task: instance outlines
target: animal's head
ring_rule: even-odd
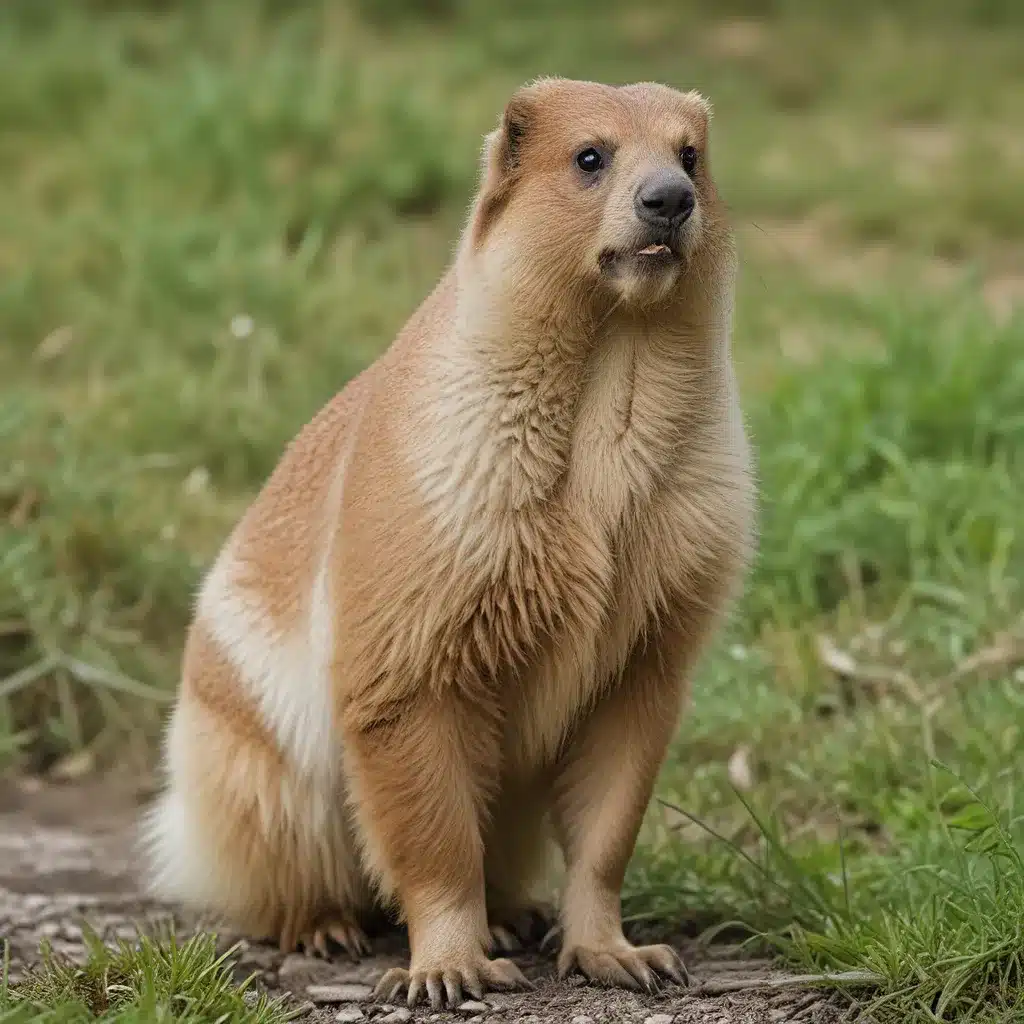
[[[730,234],[711,174],[709,155],[709,105],[701,95],[649,83],[619,87],[550,78],[520,89],[508,103],[499,126],[486,140],[482,183],[467,241],[485,260],[498,260],[503,272],[528,285],[533,293],[600,296],[622,304],[641,306],[666,302],[687,279],[713,272],[731,250]]]

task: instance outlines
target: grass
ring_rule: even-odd
[[[727,634],[702,669],[630,876],[629,910],[709,927],[737,920],[804,967],[867,970],[879,976],[875,1020],[1022,1020],[1021,724],[1023,720],[1021,482],[1024,478],[1024,344],[1021,180],[1024,16],[1006,1],[835,5],[819,0],[559,5],[557,13],[532,0],[509,11],[453,0],[278,4],[87,0],[75,5],[23,1],[0,12],[0,763],[8,770],[51,771],[83,749],[93,763],[149,763],[198,575],[299,424],[387,342],[445,265],[471,191],[479,142],[515,85],[541,72],[698,86],[715,100],[715,171],[732,206],[743,259],[735,350],[764,487],[761,554]],[[34,998],[53,1006],[68,969],[52,959]],[[110,1012],[76,986],[87,1012]]]
[[[659,788],[663,802],[634,866],[630,904],[635,914],[669,918],[685,915],[713,929],[734,920],[807,969],[859,970],[879,975],[881,996],[870,1012],[881,1021],[946,1019],[1021,1020],[1024,881],[1019,749],[1024,696],[1020,482],[1024,477],[1024,381],[1013,354],[1024,341],[1024,323],[996,328],[968,304],[951,301],[912,311],[874,301],[871,318],[885,327],[886,352],[848,359],[841,374],[798,368],[778,381],[769,400],[753,409],[766,496],[762,554],[731,632],[698,681],[692,717],[684,724]]]
[[[213,936],[200,935],[180,943],[169,936],[160,940],[147,939],[135,945],[121,942],[116,949],[105,946],[96,936],[87,936],[89,951],[84,963],[73,963],[44,948],[42,961],[19,986],[0,985],[0,1023],[5,1024],[74,1024],[97,1020],[109,1024],[209,1024],[215,1020],[224,1024],[284,1024],[295,1015],[281,1004],[251,990],[247,981],[239,985],[233,974],[232,951],[218,952]]]

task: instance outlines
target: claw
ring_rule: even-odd
[[[558,916],[553,908],[545,903],[528,903],[522,906],[489,908],[490,930],[499,948],[509,952],[517,951],[536,942],[548,933]],[[516,944],[512,945],[506,941],[506,936],[511,936]]]
[[[522,946],[518,938],[513,932],[501,925],[491,925],[490,932],[494,947],[503,952],[516,952],[521,950]]]
[[[562,926],[557,923],[550,927],[542,939],[540,945],[541,952],[546,952],[553,948],[562,930]]]
[[[367,955],[370,951],[369,939],[358,925],[348,921],[332,921],[291,939],[282,934],[281,945],[284,949],[286,940],[290,941],[289,952],[300,947],[309,955],[317,955],[325,959],[331,959],[330,940],[345,950],[353,961],[358,962],[361,956]]]
[[[491,960],[481,957],[480,961],[453,968],[432,970],[408,970],[401,968],[393,968],[384,974],[375,987],[374,998],[379,1001],[394,1002],[402,991],[406,990],[406,1002],[409,1007],[414,1007],[426,999],[434,1010],[457,1007],[464,1000],[464,990],[481,1000],[488,989],[532,988],[531,984],[512,961],[502,959]]]
[[[395,999],[402,989],[410,984],[410,975],[408,971],[402,968],[392,968],[385,973],[378,982],[374,989],[373,998],[378,1001],[386,1002]]]
[[[436,1010],[442,1007],[446,993],[442,983],[436,976],[430,975],[427,979],[426,983],[429,1000],[432,1008]]]
[[[592,981],[599,984],[646,990],[649,994],[659,991],[662,976],[679,984],[688,984],[688,974],[677,952],[666,945],[634,947],[624,943],[611,943],[607,950],[582,947],[564,947],[559,957],[558,969],[560,977],[564,978],[574,970],[578,970]]]
[[[424,980],[415,976],[409,981],[407,996],[407,1005],[411,1008],[416,1006],[425,988]]]

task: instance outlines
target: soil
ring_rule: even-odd
[[[237,955],[239,978],[256,973],[260,985],[274,995],[286,993],[302,1011],[298,1019],[308,1022],[372,1020],[374,1024],[430,1020],[498,1024],[600,1024],[611,1021],[644,1024],[756,1024],[785,1021],[833,1024],[846,1012],[837,994],[811,989],[765,962],[740,958],[731,946],[698,950],[682,939],[675,942],[692,972],[690,988],[669,987],[654,996],[592,987],[579,978],[560,983],[554,976],[551,958],[531,950],[515,958],[536,987],[528,993],[487,995],[483,1004],[469,1003],[455,1012],[437,1013],[423,1006],[409,1016],[403,1007],[388,1007],[369,1001],[369,989],[386,969],[408,961],[403,934],[397,931],[374,937],[374,954],[355,964],[342,957],[331,962],[295,954],[284,956],[271,947],[241,940]],[[0,781],[0,938],[9,940],[13,982],[35,961],[44,938],[58,952],[76,959],[84,954],[83,921],[107,940],[134,938],[140,930],[173,924],[179,935],[205,925],[143,898],[135,873],[133,837],[141,799],[137,788],[105,781],[52,785],[33,780]],[[237,936],[217,931],[225,946],[240,940]]]

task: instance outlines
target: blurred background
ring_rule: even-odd
[[[444,269],[472,196],[480,143],[516,86],[541,73],[623,82],[647,78],[704,91],[715,105],[711,160],[735,223],[742,261],[735,350],[763,485],[762,553],[730,628],[696,680],[693,707],[658,791],[738,845],[761,842],[769,818],[799,854],[802,876],[831,894],[842,836],[868,878],[946,834],[930,759],[941,759],[1011,818],[1024,716],[1024,678],[1020,665],[1024,400],[1024,74],[1024,6],[1014,0],[580,2],[496,4],[467,0],[5,2],[0,17],[0,771],[61,779],[151,765],[197,579],[290,437],[335,390],[385,346]],[[637,906],[652,913],[682,898],[714,917],[724,905],[780,921],[796,913],[739,876],[729,852],[684,816],[659,806],[631,877]],[[765,810],[759,826],[742,801]]]

